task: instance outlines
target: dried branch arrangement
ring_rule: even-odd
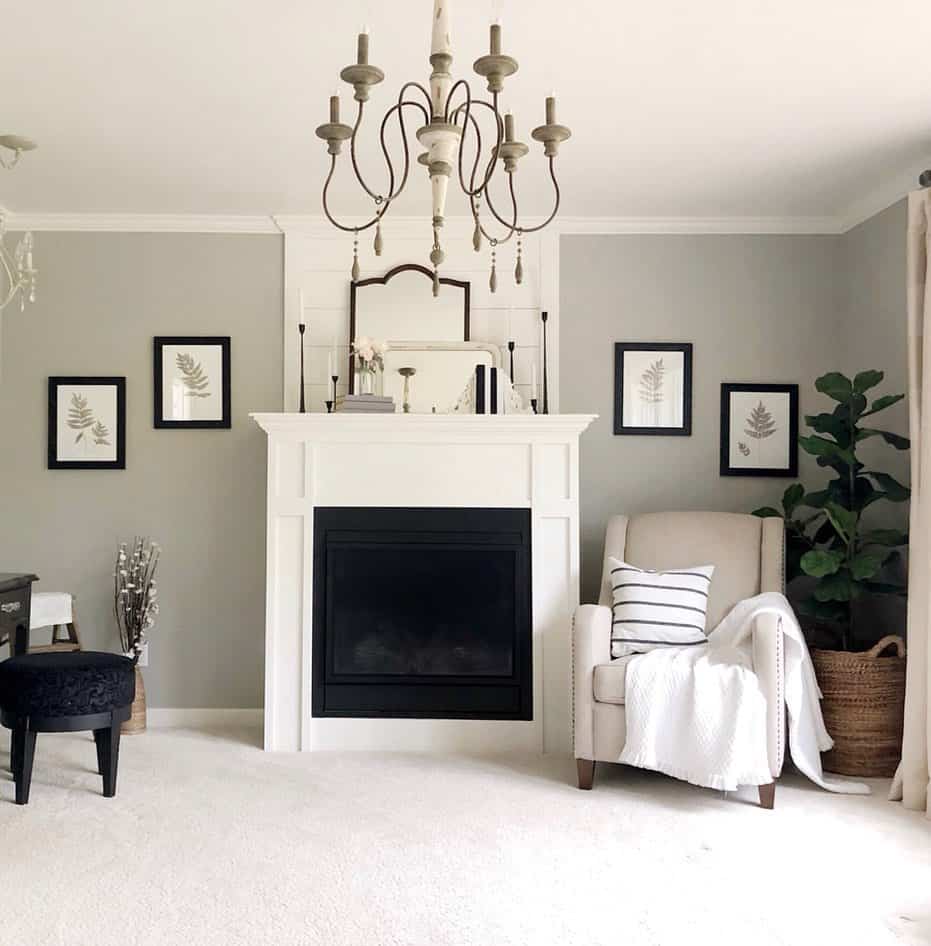
[[[123,652],[137,664],[147,640],[147,633],[154,624],[159,611],[155,574],[160,554],[160,545],[143,537],[136,537],[131,544],[121,543],[118,550],[114,578],[114,610]]]

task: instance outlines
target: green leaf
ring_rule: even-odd
[[[834,502],[830,502],[824,506],[829,519],[837,532],[848,543],[855,533],[858,517],[856,512],[847,509]]]
[[[801,567],[804,573],[812,577],[820,578],[837,573],[844,559],[843,553],[839,551],[813,550],[805,553],[801,559]]]
[[[846,403],[850,398],[853,392],[851,381],[845,376],[838,372],[831,372],[818,378],[815,383],[816,390],[841,403]]]
[[[782,518],[782,513],[773,507],[765,506],[752,511],[752,515],[763,518],[774,517]]]
[[[882,568],[884,563],[891,553],[889,550],[875,550],[871,551],[862,551],[856,555],[850,564],[851,574],[854,580],[863,580],[874,577]]]
[[[862,393],[877,385],[882,382],[884,375],[883,371],[873,370],[867,370],[859,373],[855,376],[853,383],[853,387],[856,392]]]
[[[836,458],[841,460],[848,465],[853,465],[855,461],[853,454],[837,444],[824,438],[815,436],[800,436],[797,441],[807,453],[830,461]]]
[[[845,571],[839,571],[821,579],[814,592],[815,599],[820,602],[838,601],[843,602],[849,601],[854,595],[854,587],[850,579],[850,575]]]
[[[878,529],[865,532],[861,534],[860,539],[861,545],[868,545],[899,546],[908,544],[908,535],[904,532],[892,529]]]
[[[782,505],[787,516],[791,516],[794,511],[804,498],[805,492],[803,485],[800,483],[795,483],[787,488],[784,492],[782,499]]]
[[[832,602],[821,602],[812,597],[799,601],[797,610],[803,615],[813,618],[820,622],[831,623],[836,623],[845,621],[847,617],[847,608],[843,605]]]
[[[806,494],[803,501],[804,505],[814,508],[820,508],[833,497],[830,489],[824,489]]]
[[[879,436],[883,438],[885,442],[900,450],[904,450],[910,448],[910,442],[909,438],[888,431],[866,428],[862,428],[857,434],[856,438],[857,442],[861,441],[870,437]]]
[[[896,395],[885,395],[875,400],[870,406],[870,410],[860,416],[869,416],[885,409],[904,399],[905,394],[898,394]]]
[[[902,484],[889,474],[873,471],[866,471],[865,475],[873,478],[880,487],[884,490],[886,498],[893,502],[903,502],[908,500],[910,496],[910,489]]]
[[[828,434],[834,437],[842,447],[849,446],[850,435],[849,424],[843,417],[839,417],[836,413],[822,413],[815,415],[805,415],[805,423],[817,433]]]

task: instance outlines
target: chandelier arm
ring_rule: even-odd
[[[336,155],[331,155],[331,160],[330,169],[324,184],[322,196],[322,202],[324,213],[330,223],[339,229],[345,232],[359,232],[367,229],[378,223],[387,208],[387,202],[384,206],[371,220],[362,225],[352,226],[343,225],[337,221],[329,211],[327,197],[328,189],[334,173],[336,165]]]
[[[20,287],[18,280],[14,278],[13,272],[7,257],[8,255],[4,246],[0,245],[0,262],[4,270],[9,288],[7,293],[0,303],[0,310],[4,309],[13,299]]]
[[[350,156],[353,169],[356,178],[359,184],[368,195],[374,200],[379,203],[384,199],[382,195],[377,194],[368,187],[359,169],[356,156],[356,139],[363,115],[364,103],[359,100],[356,121],[352,130],[352,134],[350,140]],[[389,188],[389,193],[392,192],[394,180],[390,161],[388,162],[390,179]]]
[[[426,123],[429,123],[432,112],[432,100],[429,92],[422,84],[415,81],[408,81],[402,85],[398,98],[398,102],[400,103],[404,95],[409,88],[415,88],[423,95],[427,103],[426,107],[420,106],[424,113]],[[410,104],[420,105],[420,103],[412,103]]]
[[[481,187],[473,191],[463,187],[467,195],[479,196],[482,190],[486,188],[495,170],[498,151],[502,142],[503,134],[503,122],[497,108],[497,93],[494,93],[494,104],[478,99],[470,99],[470,104],[482,106],[490,110],[496,119],[497,135],[495,146],[492,150],[486,169]],[[453,113],[454,120],[458,118],[459,112],[464,108],[461,104]],[[474,117],[470,115],[480,142],[480,135],[478,131],[478,125]],[[463,141],[460,141],[460,162]],[[470,185],[474,186],[474,177],[470,181]]]
[[[420,109],[424,116],[425,122],[429,124],[429,116],[421,103],[399,99],[398,103],[386,112],[381,124],[380,139],[382,150],[391,175],[392,186],[381,214],[385,212],[389,203],[401,193],[406,185],[409,173],[410,163],[410,151],[403,118],[403,107],[407,106]],[[385,131],[389,120],[395,111],[397,112],[400,131],[403,144],[404,160],[404,169],[400,183],[395,191],[393,186],[395,178],[394,172],[385,138]]]
[[[482,138],[478,122],[467,108],[463,120],[463,131],[458,150],[458,170],[460,186],[465,195],[471,198],[479,195],[487,183],[487,173],[481,186],[475,189],[475,179],[481,157]],[[473,163],[468,186],[466,185],[462,170],[465,138],[465,130],[470,121],[477,140],[475,157]],[[454,111],[451,116],[453,123],[458,124],[459,113],[466,107],[464,103]]]
[[[550,177],[552,181],[555,195],[555,200],[553,209],[549,216],[541,223],[535,226],[522,228],[523,233],[532,233],[537,232],[543,229],[554,219],[558,212],[560,205],[561,196],[559,187],[555,172],[554,156],[549,156],[549,165]]]
[[[492,201],[489,187],[485,186],[485,202],[492,214],[498,222],[509,230],[507,237],[498,240],[499,244],[505,242],[511,238],[518,229],[517,222],[518,214],[516,197],[513,180],[513,174],[509,175],[510,180],[509,189],[512,201],[513,216],[510,223],[499,214]]]

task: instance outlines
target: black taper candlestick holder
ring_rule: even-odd
[[[542,364],[542,390],[543,394],[542,413],[548,415],[548,392],[547,369],[547,339],[546,328],[548,317],[548,313],[542,310],[541,318],[543,329]]]
[[[336,374],[331,375],[332,386],[332,400],[335,406],[337,398],[337,383],[340,377]]]
[[[514,383],[514,353],[516,345],[514,341],[512,339],[506,344],[509,352],[510,364],[510,379],[512,386]]]
[[[305,400],[304,354],[304,338],[306,326],[302,321],[298,326],[300,337],[300,383],[299,406],[299,413],[306,413]]]
[[[530,402],[533,414],[538,414],[538,399],[534,397],[535,398],[531,398]]]

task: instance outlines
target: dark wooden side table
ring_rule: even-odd
[[[0,647],[9,641],[12,657],[27,653],[29,640],[30,611],[32,584],[39,579],[34,574],[0,573]]]

